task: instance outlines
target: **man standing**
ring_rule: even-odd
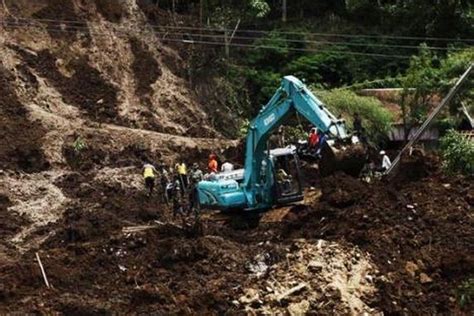
[[[215,154],[211,154],[209,157],[208,165],[208,169],[209,173],[218,173],[218,167],[217,156]]]
[[[387,156],[385,151],[383,150],[379,152],[382,157],[382,165],[381,170],[382,172],[386,172],[390,167],[391,165],[391,161],[389,157]]]
[[[191,211],[197,204],[198,194],[197,190],[197,186],[200,181],[202,181],[204,176],[202,171],[199,168],[199,167],[198,163],[194,163],[192,167],[192,169],[190,173],[190,181],[189,202],[189,211]]]
[[[176,164],[175,168],[178,175],[181,188],[180,187],[182,195],[188,187],[187,170],[186,164],[183,162]]]
[[[145,163],[142,168],[145,184],[145,186],[148,191],[148,196],[151,196],[154,188],[155,180],[155,173],[157,173],[157,171],[153,165],[149,163]]]

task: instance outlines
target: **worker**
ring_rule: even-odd
[[[277,180],[278,182],[281,186],[283,193],[285,193],[289,191],[290,189],[291,180],[291,176],[287,174],[287,173],[284,169],[280,168],[277,172]]]
[[[322,151],[327,141],[327,135],[323,131],[319,131],[318,133],[319,135],[319,139],[318,148],[316,154],[317,156],[321,157]]]
[[[160,185],[162,201],[163,203],[167,203],[169,202],[167,198],[167,186],[170,181],[168,171],[166,170],[166,166],[162,163],[160,163],[158,169],[159,169],[160,177]]]
[[[381,170],[382,172],[386,172],[390,167],[391,165],[391,161],[389,157],[387,156],[385,151],[383,150],[379,152],[382,157],[382,165]]]
[[[145,182],[145,187],[148,191],[148,196],[151,196],[154,188],[155,180],[155,173],[157,173],[157,171],[153,165],[149,163],[145,163],[142,169]]]
[[[353,127],[355,132],[356,132],[357,136],[361,136],[359,135],[361,134],[363,129],[362,124],[361,118],[360,117],[358,113],[354,113]]]
[[[234,165],[227,160],[225,160],[221,167],[221,172],[229,172],[234,170]]]
[[[310,152],[314,152],[317,150],[319,142],[319,137],[318,133],[317,128],[312,128],[309,134],[308,139],[308,147]]]
[[[190,178],[189,199],[189,211],[195,209],[196,203],[198,197],[197,193],[197,186],[199,182],[203,180],[204,176],[202,171],[199,168],[199,167],[198,163],[194,163],[191,170],[190,174]]]
[[[218,166],[217,157],[215,154],[211,154],[209,157],[208,166],[208,172],[211,173],[218,173]]]
[[[181,188],[181,184],[179,175],[175,174],[174,178],[168,185],[167,189],[168,199],[171,201],[172,205],[173,213],[173,217],[176,217],[176,215],[183,215],[184,213],[184,209],[181,203],[180,195],[181,197],[182,195]]]
[[[175,164],[175,167],[178,177],[180,185],[181,193],[182,194],[186,191],[188,186],[187,169],[186,164],[183,162]]]

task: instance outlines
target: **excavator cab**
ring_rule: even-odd
[[[273,166],[274,189],[275,199],[274,203],[278,205],[282,205],[303,200],[303,186],[301,180],[301,175],[299,165],[299,159],[294,146],[289,146],[291,147],[272,149],[270,155]]]

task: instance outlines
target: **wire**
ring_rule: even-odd
[[[259,45],[247,44],[231,43],[227,44],[224,42],[216,42],[197,40],[190,40],[175,38],[164,38],[159,38],[159,40],[167,42],[177,42],[187,44],[196,44],[220,46],[226,46],[246,48],[265,49],[284,49],[290,51],[310,52],[319,53],[326,53],[350,55],[362,56],[379,57],[388,58],[407,59],[411,56],[401,55],[393,55],[374,53],[370,53],[349,51],[320,49],[321,50],[306,48],[296,48],[268,45]],[[40,26],[45,27],[51,32],[58,33],[71,33],[75,34],[76,32],[69,30],[58,28],[53,28],[45,26]],[[4,25],[4,27],[12,29],[20,29],[29,27],[41,27],[36,25]],[[101,37],[110,37],[110,35],[102,32],[92,32],[87,28],[89,34]],[[122,35],[128,35],[122,31],[121,31],[117,31]],[[78,28],[83,30],[86,28]],[[72,29],[78,29],[77,27]]]
[[[329,41],[325,40],[321,41],[311,40],[296,40],[290,39],[279,38],[271,40],[284,43],[318,44],[329,44],[335,46],[345,46],[368,47],[390,48],[413,49],[420,49],[420,46],[406,45],[389,44],[367,43],[359,43],[336,41]],[[226,35],[210,34],[190,33],[176,32],[154,31],[158,34],[169,35],[199,36],[201,38],[208,38],[227,39]],[[251,41],[264,40],[267,38],[263,37],[254,37],[238,36],[234,36],[233,39],[238,40],[247,40]],[[428,46],[423,48],[430,50],[455,51],[463,50],[460,48],[434,47]],[[7,22],[6,26],[7,25],[30,25],[25,22],[17,22],[13,23]],[[85,29],[89,30],[88,27],[66,25],[67,27],[75,29]],[[61,24],[58,24],[57,27],[61,27]],[[46,26],[51,27],[51,24]]]
[[[474,42],[474,39],[459,38],[431,37],[404,36],[386,35],[380,35],[352,34],[330,33],[300,32],[278,31],[254,30],[247,30],[241,29],[236,31],[239,33],[261,33],[266,34],[270,32],[277,34],[300,35],[310,35],[326,37],[336,37],[359,38],[375,38],[394,39],[409,40],[432,41],[466,42]],[[230,32],[234,29],[219,28],[201,27],[180,26],[148,24],[149,27],[156,28],[164,28],[186,30],[192,30],[217,31],[221,32],[225,31]],[[86,22],[75,20],[64,20],[42,19],[29,19],[31,20],[47,22],[51,22],[85,24]],[[29,20],[24,18],[16,18],[19,20]]]

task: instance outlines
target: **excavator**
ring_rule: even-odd
[[[322,160],[330,160],[330,163],[320,163],[334,170],[334,164],[346,165],[345,160],[355,159],[344,154],[364,151],[357,139],[348,133],[344,120],[336,118],[326,107],[300,80],[293,76],[285,76],[276,92],[251,123],[246,138],[245,160],[244,169],[216,174],[214,179],[198,182],[197,191],[198,204],[201,209],[215,209],[223,211],[265,211],[277,206],[285,205],[303,200],[303,186],[301,180],[300,162],[294,146],[289,146],[285,148],[268,149],[268,140],[272,132],[282,125],[293,114],[297,113],[305,118],[312,124],[328,136]],[[359,151],[353,148],[359,146]]]

